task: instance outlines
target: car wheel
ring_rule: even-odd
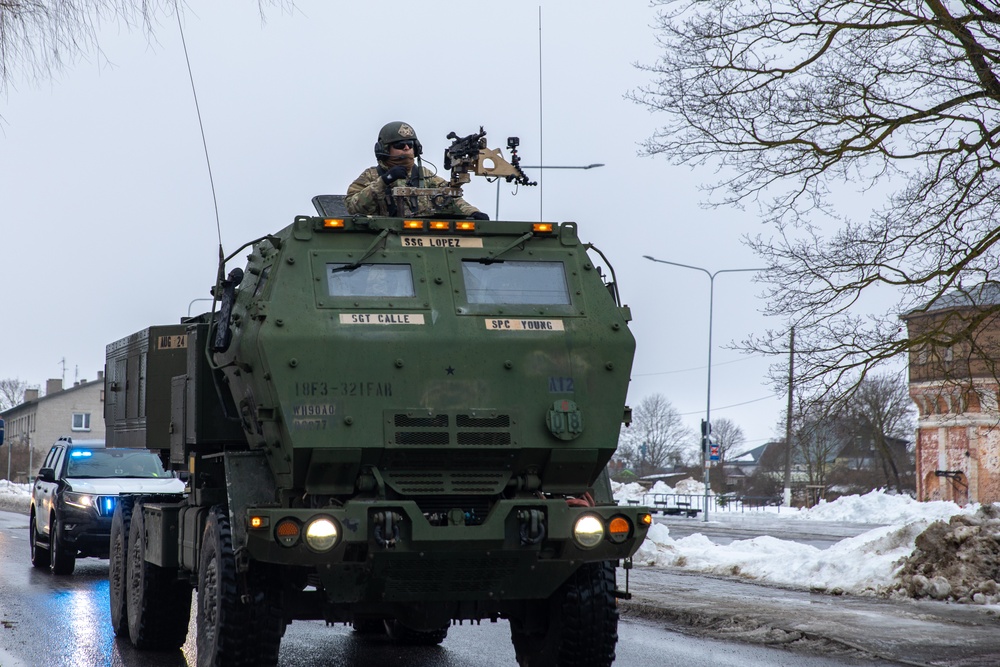
[[[37,532],[36,519],[33,511],[30,516],[29,527],[29,539],[31,563],[35,568],[46,569],[50,566],[50,551],[48,547],[38,544],[39,540],[39,536]]]
[[[74,573],[76,558],[76,553],[74,548],[66,544],[65,540],[61,537],[61,524],[54,515],[50,521],[50,528],[51,568],[53,574],[60,575],[70,575]]]

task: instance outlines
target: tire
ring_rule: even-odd
[[[72,575],[75,569],[76,553],[76,549],[68,546],[61,536],[61,524],[54,514],[50,520],[50,554],[51,562],[50,564],[52,573],[56,575]]]
[[[247,578],[249,590],[247,596],[250,601],[248,612],[250,632],[244,647],[250,651],[248,655],[256,657],[246,660],[246,664],[263,667],[276,667],[278,660],[281,640],[286,626],[282,611],[279,583],[281,578],[277,573],[269,577],[266,569],[254,572],[253,570]]]
[[[385,630],[389,637],[397,644],[413,646],[433,646],[441,644],[447,638],[448,626],[438,629],[427,631],[419,631],[408,627],[397,620],[393,619],[384,621]]]
[[[31,563],[35,568],[42,569],[48,569],[51,561],[49,548],[38,544],[39,538],[37,531],[36,520],[34,512],[32,511],[29,522],[29,542]]]
[[[615,562],[586,563],[547,600],[537,603],[536,614],[527,614],[535,622],[529,627],[523,618],[511,618],[512,640],[520,667],[610,667],[614,660],[617,641],[618,612],[615,597]]]
[[[369,635],[373,636],[386,634],[386,629],[385,624],[382,619],[355,619],[352,623],[354,632],[361,635]]]
[[[128,634],[133,645],[140,650],[175,650],[184,644],[190,619],[191,589],[186,583],[178,580],[176,570],[157,566],[146,561],[147,541],[142,503],[135,503],[128,534],[126,593]]]
[[[110,600],[112,628],[116,636],[125,638],[129,637],[126,584],[128,580],[127,575],[128,536],[132,514],[133,500],[129,498],[121,498],[116,506],[112,520],[109,550],[109,596]]]
[[[247,605],[241,605],[229,518],[223,508],[216,506],[208,514],[202,538],[198,575],[197,636],[197,667],[241,667],[246,664],[252,664],[256,656],[249,655],[245,664],[242,649],[248,638],[249,616]]]

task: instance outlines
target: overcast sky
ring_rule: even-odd
[[[520,136],[523,165],[607,165],[599,169],[530,171],[540,189],[501,187],[500,218],[579,222],[581,237],[602,249],[614,265],[638,343],[629,403],[660,391],[673,403],[694,433],[705,410],[709,283],[705,274],[642,260],[645,254],[715,270],[758,266],[739,236],[765,231],[749,212],[700,208],[699,184],[712,178],[712,171],[671,166],[665,158],[638,158],[638,147],[655,129],[659,119],[623,97],[647,78],[633,63],[652,63],[657,56],[652,9],[644,2],[557,0],[537,2],[339,3],[297,0],[294,13],[270,11],[263,26],[254,0],[192,0],[182,16],[213,168],[224,248],[229,253],[244,242],[285,227],[296,214],[312,214],[312,195],[341,192],[373,160],[372,145],[382,123],[402,119],[415,126],[429,159],[439,167],[449,130],[465,135],[485,126],[491,146],[505,148],[507,135]],[[215,279],[218,235],[199,128],[177,22],[165,16],[151,39],[110,25],[100,34],[101,53],[69,65],[52,81],[18,81],[0,102],[0,224],[3,230],[0,269],[0,377],[16,377],[43,388],[47,377],[73,380],[94,379],[103,366],[105,344],[153,324],[169,324],[211,305],[203,300]],[[771,359],[745,356],[723,346],[779,322],[765,321],[751,273],[735,273],[716,278],[712,388],[713,418],[729,417],[743,428],[750,448],[773,436],[786,398],[773,394],[764,377]],[[497,187],[477,178],[465,198],[494,216]]]

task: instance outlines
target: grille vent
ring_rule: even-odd
[[[512,431],[512,420],[510,415],[503,414],[484,417],[465,414],[450,415],[446,414],[417,416],[403,413],[392,414],[390,422],[392,426],[387,436],[390,443],[402,446],[510,446],[516,444]]]
[[[509,472],[491,472],[457,471],[383,471],[384,479],[399,493],[405,495],[495,495],[503,490],[510,476]]]
[[[394,417],[394,426],[399,427],[424,428],[447,428],[449,424],[448,415],[440,415],[416,417],[404,414],[396,414]]]
[[[467,415],[456,415],[456,425],[460,428],[510,428],[510,419],[509,415],[499,415],[495,417],[485,418],[475,417]]]
[[[511,444],[510,432],[460,432],[457,433],[457,441],[459,445],[505,446]]]

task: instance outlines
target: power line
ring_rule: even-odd
[[[633,374],[633,377],[641,377],[661,375],[672,374],[702,370],[706,368],[706,364],[701,366],[668,371],[649,373]],[[727,365],[765,356],[766,355],[750,355],[745,357],[727,362],[715,363],[712,365],[717,366]]]
[[[715,410],[719,410],[736,407],[753,403],[771,399],[779,397],[773,394],[771,395],[739,403],[715,408]],[[698,411],[683,413],[679,413],[680,416],[687,416],[704,413],[700,410]]]

